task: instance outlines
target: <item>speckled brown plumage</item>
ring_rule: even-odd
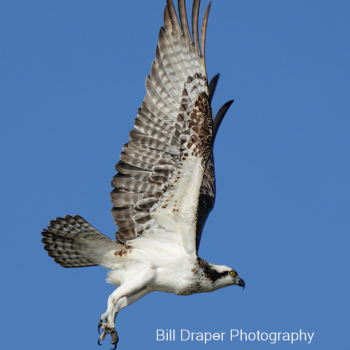
[[[231,285],[245,286],[244,282],[233,269],[223,265],[208,264],[198,256],[198,249],[204,225],[215,201],[215,181],[213,145],[218,128],[231,102],[226,103],[219,111],[214,121],[210,104],[216,85],[217,77],[208,85],[204,56],[206,30],[210,3],[205,12],[200,39],[198,31],[198,17],[200,0],[193,0],[192,15],[192,40],[186,13],[185,0],[178,0],[179,21],[172,0],[167,0],[164,16],[164,27],[160,30],[155,60],[151,67],[151,73],[146,79],[146,95],[137,113],[133,128],[129,134],[129,141],[123,147],[112,183],[111,201],[113,205],[112,214],[118,229],[115,242],[103,235],[79,216],[68,216],[51,221],[49,227],[42,232],[44,247],[55,261],[65,267],[78,267],[100,265],[110,270],[107,281],[117,287],[108,299],[106,312],[101,315],[99,326],[103,331],[98,341],[99,345],[109,333],[115,350],[119,338],[115,326],[115,317],[120,310],[153,291],[158,291],[183,295],[212,291]]]
[[[151,216],[152,209],[164,196],[163,209],[167,208],[168,202],[172,197],[166,195],[167,191],[176,189],[181,171],[180,171],[188,156],[194,156],[200,158],[204,169],[211,153],[212,143],[212,118],[204,57],[199,50],[200,44],[198,35],[194,36],[194,43],[186,28],[189,28],[182,3],[180,14],[181,27],[170,2],[164,12],[164,27],[160,30],[155,62],[152,63],[151,73],[146,80],[146,95],[134,123],[134,128],[129,132],[130,141],[124,145],[119,161],[116,166],[118,173],[113,179],[112,184],[114,190],[110,193],[113,206],[112,213],[115,222],[119,229],[116,235],[117,242],[122,244],[141,235],[144,230],[152,227],[155,223]],[[194,13],[194,23],[198,25],[197,1]],[[173,203],[172,213],[178,212],[177,203]],[[204,46],[205,27],[201,36],[201,42]]]

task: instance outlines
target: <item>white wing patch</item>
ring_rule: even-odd
[[[177,232],[181,235],[182,245],[189,253],[195,253],[195,240],[196,218],[198,203],[198,194],[202,181],[204,169],[199,158],[194,156],[189,156],[178,169],[175,179],[159,202],[152,208],[151,216],[156,219],[158,225],[169,231]]]

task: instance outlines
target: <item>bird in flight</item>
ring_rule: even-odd
[[[98,327],[102,332],[98,344],[109,334],[115,350],[119,338],[115,326],[115,320],[119,311],[152,291],[159,291],[184,295],[213,291],[231,285],[246,286],[234,268],[208,263],[197,255],[203,229],[207,218],[214,205],[215,197],[215,183],[213,145],[220,123],[233,101],[229,101],[220,108],[213,121],[211,103],[218,79],[218,75],[208,84],[205,62],[205,39],[210,3],[205,12],[200,35],[198,28],[198,19],[200,0],[193,0],[192,17],[192,37],[186,13],[185,0],[178,0],[179,20],[172,0],[167,0],[164,15],[164,26],[160,30],[155,59],[151,67],[151,73],[146,79],[146,95],[137,113],[133,128],[129,134],[130,141],[124,145],[116,167],[117,172],[112,181],[111,201],[113,205],[112,215],[118,228],[115,241],[102,234],[81,217],[76,215],[50,221],[50,226],[42,231],[44,247],[57,263],[64,267],[83,267],[99,265],[110,269],[107,281],[117,287],[109,297],[106,311],[99,320]]]

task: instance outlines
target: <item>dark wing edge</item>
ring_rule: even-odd
[[[196,233],[196,248],[198,253],[201,238],[204,227],[207,219],[215,204],[216,188],[215,172],[214,157],[214,146],[215,138],[217,134],[219,128],[224,117],[231,105],[235,101],[231,100],[223,105],[219,110],[214,119],[213,126],[213,147],[211,156],[207,164],[201,187],[198,207],[198,211]],[[216,74],[212,79],[209,84],[209,100],[211,104],[219,78],[220,74]]]

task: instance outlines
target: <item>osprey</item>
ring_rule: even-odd
[[[192,19],[192,39],[190,32],[184,0],[178,0],[179,21],[172,0],[167,0],[164,16],[164,28],[160,29],[155,61],[151,65],[151,73],[146,79],[146,94],[129,135],[130,141],[124,145],[112,184],[111,200],[113,205],[112,214],[118,229],[115,242],[99,232],[80,216],[67,216],[50,221],[50,226],[42,231],[44,247],[55,261],[64,267],[82,267],[100,265],[110,270],[107,281],[115,285],[117,289],[109,296],[107,309],[100,319],[98,328],[103,330],[98,343],[109,334],[115,349],[119,338],[115,326],[115,318],[119,311],[152,291],[159,291],[184,295],[213,291],[229,285],[246,286],[233,268],[208,263],[197,255],[203,228],[207,218],[214,205],[215,195],[215,185],[213,145],[219,126],[232,101],[223,105],[213,121],[211,103],[218,79],[217,74],[208,86],[205,62],[205,37],[210,3],[205,12],[200,37],[198,31],[198,17],[200,0],[193,0]]]

